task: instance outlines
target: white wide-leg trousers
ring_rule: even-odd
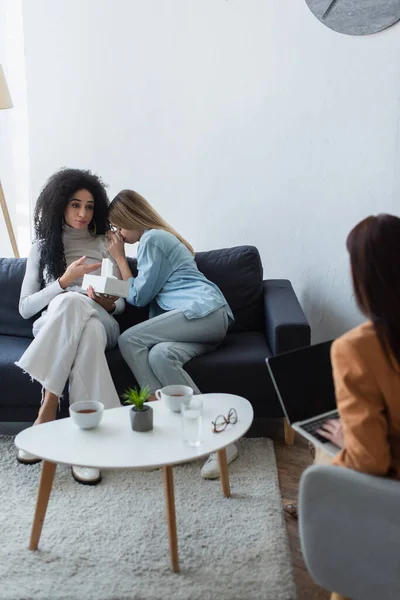
[[[85,295],[75,292],[68,292],[59,295],[51,301],[46,312],[34,323],[33,330],[35,338],[16,364],[47,390],[61,398],[68,379],[70,404],[82,400],[95,400],[103,403],[106,409],[121,406],[105,357],[105,349],[116,346],[119,335],[119,326],[116,320],[99,305]]]

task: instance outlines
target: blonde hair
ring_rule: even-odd
[[[144,197],[132,190],[121,190],[110,204],[108,217],[111,224],[119,228],[131,230],[159,229],[167,231],[177,237],[179,241],[185,245],[194,256],[194,248],[174,229],[163,219]]]

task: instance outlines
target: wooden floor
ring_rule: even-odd
[[[312,457],[306,440],[297,434],[293,446],[289,446],[284,443],[283,424],[281,419],[275,419],[256,423],[249,433],[250,437],[267,436],[274,440],[280,486],[283,503],[296,502],[299,482],[302,473],[312,462]],[[292,557],[292,561],[297,591],[297,600],[329,600],[330,594],[314,583],[306,568],[300,546],[297,520],[285,514],[287,528]]]
[[[304,469],[312,463],[312,459],[310,451],[306,443],[296,434],[295,442],[293,446],[286,446],[283,441],[274,441],[282,499],[284,503],[297,501],[297,493],[300,476]],[[287,528],[292,557],[292,561],[297,589],[298,600],[329,600],[330,594],[314,583],[307,570],[305,565],[300,546],[300,542],[298,532],[298,521],[286,514],[285,515]]]

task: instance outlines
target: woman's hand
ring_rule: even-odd
[[[124,259],[126,258],[125,254],[124,243],[123,241],[117,233],[109,231],[107,234],[108,242],[108,249],[109,253],[114,260],[118,263],[119,259]]]
[[[108,312],[112,312],[115,308],[115,303],[118,298],[117,296],[107,296],[100,294],[96,295],[94,288],[90,285],[87,290],[87,294],[89,298],[90,298],[104,308]]]
[[[132,277],[132,273],[129,266],[125,253],[124,242],[118,234],[114,232],[111,231],[107,232],[108,244],[108,250],[110,255],[114,259],[118,266],[121,276],[123,280],[127,280]]]
[[[101,268],[101,263],[89,264],[85,264],[86,256],[84,256],[79,259],[71,263],[68,267],[63,275],[59,279],[60,286],[65,289],[75,280],[82,277],[86,274],[90,273]]]
[[[330,441],[341,448],[345,447],[344,446],[344,435],[341,420],[339,419],[330,419],[325,422],[321,428],[316,430],[317,433]]]

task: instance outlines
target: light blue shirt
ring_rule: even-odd
[[[144,306],[151,303],[150,312],[151,317],[166,311],[177,309],[181,310],[188,319],[201,318],[224,306],[227,312],[229,323],[234,322],[233,314],[225,298],[219,288],[205,277],[199,270],[193,256],[186,246],[178,240],[176,236],[166,231],[157,229],[146,230],[140,239],[137,256],[138,277],[129,279],[130,287],[127,301],[136,306]]]

